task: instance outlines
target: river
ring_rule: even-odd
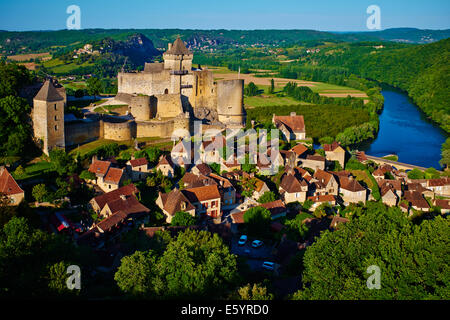
[[[436,125],[429,121],[420,109],[414,105],[407,95],[396,90],[383,88],[382,93],[384,97],[384,108],[380,116],[380,129],[377,136],[373,141],[359,146],[358,149],[363,150],[369,155],[376,156],[384,156],[390,154],[395,154],[399,157],[398,161],[424,167],[433,167],[437,169],[442,169],[438,162],[441,158],[441,146],[447,137],[446,133]]]

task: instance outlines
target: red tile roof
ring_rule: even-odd
[[[344,177],[340,177],[340,188],[353,192],[355,192],[364,191],[365,189],[361,185],[356,179],[351,177],[349,178]]]
[[[0,193],[2,193],[7,195],[11,195],[23,193],[25,192],[22,190],[14,179],[5,167],[0,167]]]
[[[220,199],[220,194],[217,185],[208,185],[210,186],[205,186],[194,188],[193,188],[182,190],[183,194],[188,198],[191,203],[193,203],[210,200],[219,199]]]
[[[302,115],[297,115],[293,116],[276,116],[274,117],[274,121],[276,125],[284,124],[287,128],[294,132],[305,132],[305,130],[304,119]]]
[[[148,162],[146,158],[140,158],[131,160],[130,159],[130,163],[132,167],[136,167],[146,165],[148,164]]]
[[[450,185],[450,178],[449,178],[445,177],[447,178],[431,179],[427,181],[427,186],[431,187],[442,186]]]
[[[113,191],[100,195],[92,199],[97,203],[99,207],[101,211],[106,204],[107,203],[109,203],[117,199],[122,195],[128,196],[137,194],[139,191],[134,184],[129,184]]]
[[[94,160],[91,164],[88,170],[96,175],[101,177],[105,176],[108,171],[111,165],[111,162],[108,161]]]
[[[118,185],[123,175],[123,171],[122,169],[114,168],[110,168],[107,173],[103,180],[108,183],[116,184]]]
[[[170,165],[172,167],[174,166],[172,161],[171,157],[170,157],[166,155],[162,155],[159,160],[158,166],[161,165]]]
[[[290,150],[290,151],[294,152],[297,156],[301,156],[303,154],[307,151],[308,151],[308,148],[301,143],[297,145]]]
[[[164,210],[169,214],[173,216],[180,211],[190,211],[196,209],[191,203],[184,193],[177,189],[175,189],[167,193],[161,193],[159,194],[161,198]],[[183,201],[186,207],[182,210],[182,205]]]
[[[327,194],[329,195],[325,195],[311,196],[307,199],[317,203],[328,202],[334,202],[336,201],[336,197],[333,195],[331,195]]]
[[[119,225],[125,221],[128,217],[128,215],[124,212],[120,211],[110,216],[98,223],[96,227],[101,230],[105,232],[107,232],[111,231],[114,227]]]
[[[150,210],[138,201],[134,195],[129,195],[131,196],[123,196],[116,199],[108,203],[107,204],[110,209],[112,214],[114,214],[120,211],[126,213],[127,215],[139,213],[146,213],[150,212]]]
[[[434,201],[434,205],[440,207],[442,209],[450,209],[450,200],[439,199],[435,199]]]
[[[337,149],[341,145],[337,142],[335,141],[331,144],[324,144],[323,147],[324,151],[333,151]]]
[[[303,187],[307,186],[307,184],[305,180],[299,181],[294,175],[288,174],[282,178],[281,184],[280,182],[280,187],[287,192],[290,193],[302,192],[302,185]]]
[[[286,207],[285,206],[281,200],[276,200],[276,201],[265,203],[259,205],[269,210],[270,211],[272,216],[274,216],[286,211]]]

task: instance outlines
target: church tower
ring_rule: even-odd
[[[33,110],[32,115],[34,135],[35,138],[43,141],[43,152],[48,155],[53,148],[65,148],[64,121],[65,94],[56,89],[51,80],[46,80],[45,82],[33,100]]]

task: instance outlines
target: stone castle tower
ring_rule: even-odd
[[[47,79],[33,100],[33,104],[32,119],[35,139],[40,139],[42,142],[42,148],[44,153],[48,155],[53,148],[65,148],[64,119],[64,109],[66,102],[66,97],[64,87],[59,90],[52,84],[54,83],[50,80]]]

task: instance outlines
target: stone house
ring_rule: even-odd
[[[289,150],[290,152],[294,154],[294,162],[293,166],[297,166],[300,160],[305,159],[309,150],[306,146],[300,143],[301,144],[298,144]]]
[[[328,161],[338,161],[342,168],[344,168],[345,164],[345,160],[346,152],[344,148],[342,148],[338,142],[335,141],[331,144],[325,144],[324,143],[323,148],[325,152],[325,156]]]
[[[440,208],[441,210],[441,214],[445,214],[450,212],[450,200],[446,199],[434,199],[433,201],[433,205]]]
[[[156,170],[160,170],[164,176],[166,176],[170,178],[173,178],[175,174],[175,168],[171,158],[170,157],[166,155],[162,155],[159,160],[159,162],[156,167]]]
[[[431,209],[427,201],[424,197],[423,194],[418,191],[406,190],[403,195],[404,199],[408,202],[410,206],[416,210],[427,212]]]
[[[426,188],[432,190],[435,194],[439,195],[450,196],[450,178],[446,177],[445,178],[433,179],[431,179],[427,180],[426,184]]]
[[[221,217],[222,213],[221,208],[221,196],[217,185],[210,185],[182,190],[183,193],[189,201],[196,209],[197,215],[205,215],[212,218],[216,221],[220,222]]]
[[[274,220],[283,217],[285,217],[287,213],[287,209],[283,202],[280,200],[276,200],[276,201],[260,204],[260,206],[270,211],[271,215],[271,219]]]
[[[397,180],[393,180],[379,179],[377,182],[380,189],[381,198],[383,203],[389,206],[396,206],[399,202],[401,198],[402,193],[401,186],[401,181]]]
[[[111,166],[111,162],[109,161],[94,160],[89,167],[88,171],[96,175],[96,184],[105,192],[113,191],[119,188],[122,182],[126,179],[126,175],[123,169],[115,168]]]
[[[325,195],[327,194],[338,195],[338,191],[339,187],[338,183],[334,175],[321,169],[317,169],[314,174],[313,177],[313,181],[315,186],[315,190],[310,190],[312,191],[314,195]]]
[[[138,201],[134,195],[119,195],[119,197],[113,200],[106,202],[106,203],[100,213],[101,217],[109,217],[119,212],[125,213],[126,216],[135,215],[140,215],[147,214],[151,211],[143,205]]]
[[[212,169],[205,163],[200,163],[191,168],[190,172],[196,175],[202,175],[207,176],[212,173]]]
[[[196,209],[194,205],[192,205],[188,198],[187,198],[183,192],[177,189],[173,189],[168,193],[159,193],[156,203],[161,209],[165,215],[167,224],[171,222],[176,213],[181,211],[188,212],[191,216],[196,217]]]
[[[297,116],[295,112],[291,112],[290,116],[276,116],[274,113],[272,121],[276,128],[280,130],[280,138],[284,139],[289,142],[293,140],[303,140],[306,138],[306,134],[304,122],[304,119],[302,115],[298,115]]]
[[[139,192],[139,191],[134,184],[130,184],[117,189],[103,194],[95,197],[90,200],[89,205],[96,213],[100,213],[103,209],[106,204],[118,199],[122,196],[130,196],[132,195],[136,196]]]
[[[356,203],[361,202],[365,203],[367,198],[367,191],[356,179],[351,176],[347,177],[343,176],[339,178],[340,188],[340,193],[342,194],[342,198],[344,202],[351,203]]]
[[[308,191],[308,183],[303,179],[298,179],[295,175],[289,174],[283,175],[283,177],[279,187],[279,192],[283,199],[286,204],[296,202],[305,202]]]
[[[319,155],[318,154],[314,155],[307,155],[305,159],[301,159],[299,164],[303,167],[310,168],[314,170],[325,170],[326,158]]]
[[[19,186],[15,180],[4,166],[0,166],[0,193],[7,197],[9,204],[13,206],[19,204],[24,198],[24,192]]]
[[[225,207],[236,204],[236,191],[234,187],[231,182],[227,179],[221,176],[211,173],[209,176],[209,178],[213,179],[218,187],[220,195],[221,195],[222,207]]]
[[[139,181],[146,178],[148,174],[149,170],[148,165],[148,161],[144,158],[140,158],[138,159],[132,159],[130,160],[126,163],[127,167],[127,173],[133,182],[138,181]]]
[[[266,192],[270,192],[270,190],[266,183],[263,181],[257,178],[252,178],[256,180],[255,187],[255,189],[253,193],[253,199],[257,200],[258,199]]]
[[[335,206],[337,203],[336,196],[335,196],[331,194],[327,194],[325,195],[320,195],[312,196],[308,197],[308,200],[310,200],[314,203],[313,204],[311,207],[312,211],[313,210],[320,206],[321,204],[326,203],[330,204],[331,206]]]
[[[382,180],[386,179],[385,178],[384,173],[380,168],[377,168],[377,169],[373,171],[372,175],[377,181]]]

